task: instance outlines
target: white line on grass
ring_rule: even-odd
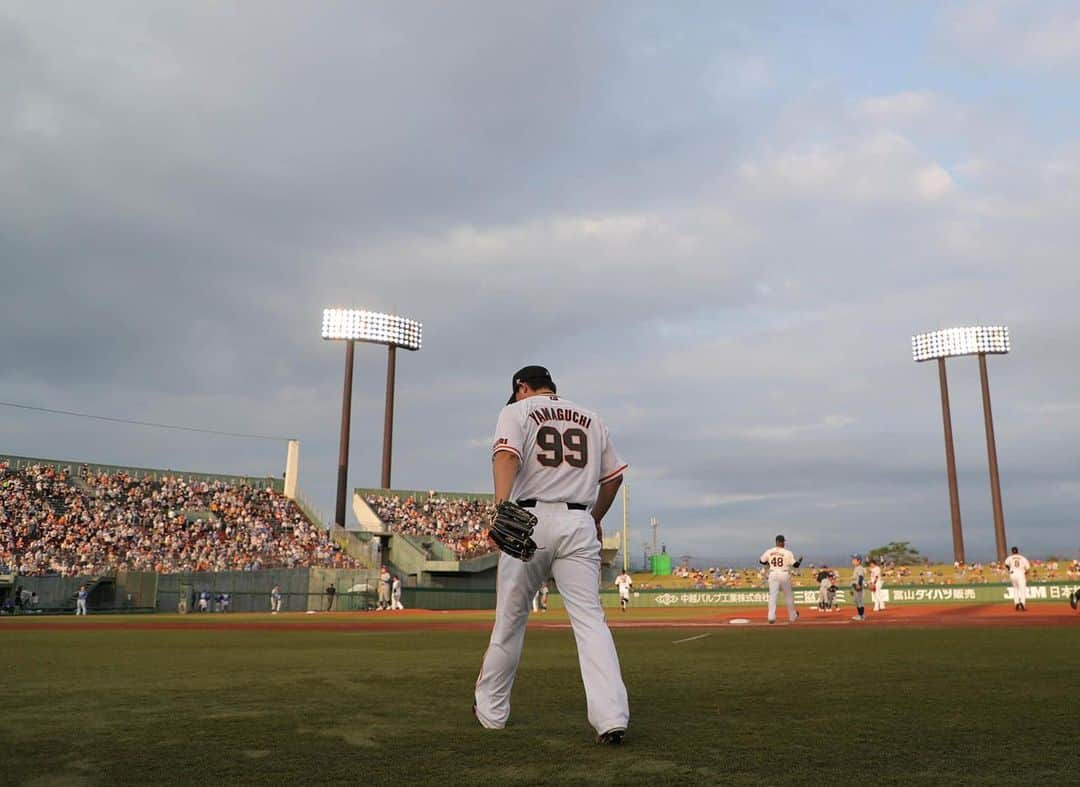
[[[711,635],[709,633],[705,633],[700,635],[678,640],[672,642],[672,644],[678,644],[702,639]]]

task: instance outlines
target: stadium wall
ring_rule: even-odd
[[[971,585],[928,585],[885,587],[885,602],[891,605],[911,605],[945,603],[999,603],[1013,600],[1012,585],[1001,583]],[[768,591],[764,588],[693,590],[649,590],[635,591],[632,595],[632,607],[695,607],[754,606],[768,603]],[[1078,583],[1057,582],[1028,584],[1028,598],[1033,601],[1066,599],[1078,587]],[[796,606],[817,605],[819,598],[819,588],[797,587],[793,589]],[[616,591],[606,591],[602,593],[603,606],[618,606],[618,597]],[[836,597],[840,604],[850,604],[851,597],[849,588],[839,588]],[[864,591],[864,601],[868,607],[872,604],[869,590]]]
[[[935,586],[901,586],[886,589],[886,602],[893,606],[964,603],[979,604],[1012,602],[1012,585],[998,584]],[[741,607],[765,605],[768,601],[768,590],[763,588],[706,591],[644,590],[633,593],[631,606],[652,608],[675,607]],[[403,593],[403,602],[407,608],[438,609],[495,609],[495,590],[476,587],[433,586],[408,589]],[[1053,583],[1035,583],[1028,586],[1029,601],[1064,601],[1080,584],[1057,581]],[[816,606],[818,602],[818,588],[795,588],[794,593],[797,606]],[[618,608],[618,591],[606,590],[601,592],[601,604],[606,608]],[[549,609],[563,609],[564,605],[560,595],[553,589],[548,598]],[[836,595],[839,605],[850,605],[850,592],[841,587]],[[870,598],[868,590],[864,598],[869,606]]]
[[[181,599],[188,599],[189,609],[202,591],[210,592],[212,602],[220,592],[230,594],[232,612],[261,612],[270,610],[270,594],[274,585],[278,585],[282,594],[282,612],[299,612],[325,609],[327,601],[324,589],[333,582],[338,592],[334,605],[335,609],[366,609],[375,597],[378,572],[368,569],[305,568],[301,569],[272,569],[253,572],[240,571],[220,572],[192,572],[160,575],[156,607],[158,611],[176,612]]]
[[[271,588],[279,584],[283,596],[282,611],[322,610],[326,608],[325,588],[332,582],[339,592],[335,602],[335,609],[366,609],[374,605],[377,594],[377,571],[370,569],[305,568],[301,569],[275,569],[259,571],[191,572],[158,575],[152,572],[119,572],[114,576],[63,576],[18,577],[16,584],[28,592],[38,593],[38,608],[44,612],[74,612],[76,593],[84,583],[90,588],[89,606],[91,613],[112,612],[177,612],[181,598],[187,600],[189,610],[194,610],[198,594],[204,591],[210,592],[212,602],[219,593],[230,593],[232,612],[269,612]]]
[[[176,612],[181,598],[186,598],[191,611],[200,592],[209,591],[212,601],[220,593],[231,594],[231,612],[269,612],[271,588],[278,583],[283,595],[282,612],[300,612],[326,609],[325,589],[332,581],[338,591],[333,609],[352,612],[374,608],[377,597],[378,571],[371,569],[312,568],[267,570],[256,572],[195,572],[159,575],[148,572],[121,572],[114,577],[18,577],[16,583],[28,592],[38,592],[40,610],[55,612],[73,612],[78,589],[83,583],[91,587],[90,612]],[[405,608],[442,610],[495,608],[496,594],[481,575],[431,575],[431,585],[402,588]],[[996,584],[898,586],[885,589],[889,605],[968,604],[1011,603],[1012,585]],[[641,608],[688,607],[742,607],[766,605],[768,593],[764,588],[714,590],[635,590],[630,606]],[[1075,582],[1032,583],[1027,588],[1030,601],[1064,601],[1080,584]],[[797,606],[817,606],[817,588],[796,587],[794,593]],[[618,607],[618,593],[612,589],[600,593],[604,608]],[[549,596],[550,609],[565,608],[555,587]],[[840,587],[835,598],[840,605],[850,605],[850,591]]]

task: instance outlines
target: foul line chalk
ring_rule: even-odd
[[[702,639],[711,635],[709,633],[705,633],[700,635],[678,640],[672,642],[672,644],[678,644]]]

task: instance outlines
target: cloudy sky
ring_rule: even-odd
[[[755,557],[779,530],[812,560],[902,539],[941,559],[952,555],[936,369],[911,362],[911,333],[978,322],[1011,326],[1014,353],[990,361],[1008,538],[1033,555],[1080,550],[1080,213],[1080,10],[1075,3],[760,3],[161,3],[4,3],[0,25],[0,401],[301,439],[301,490],[332,513],[344,347],[319,339],[320,311],[327,304],[397,311],[425,322],[424,350],[399,355],[394,486],[485,491],[490,488],[489,440],[513,370],[526,363],[547,364],[565,394],[603,413],[631,470],[632,553],[639,556],[653,515],[670,552],[707,561]],[[0,407],[0,453],[223,472],[281,474],[285,444],[143,429]],[[949,366],[968,557],[992,557],[994,541],[976,361],[968,357]],[[358,346],[350,484],[373,487],[379,480],[385,352]]]

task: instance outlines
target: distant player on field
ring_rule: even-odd
[[[831,610],[831,602],[829,598],[829,592],[832,581],[831,571],[824,567],[815,577],[819,583],[819,596],[818,609],[823,612]]]
[[[790,574],[791,569],[799,567],[802,560],[801,555],[797,560],[793,553],[785,548],[786,541],[784,535],[776,535],[775,540],[775,547],[764,552],[759,559],[760,563],[768,569],[769,600],[768,605],[768,624],[775,624],[777,596],[782,588],[784,590],[789,622],[794,623],[799,616],[795,606]]]
[[[391,591],[391,610],[403,610],[405,609],[402,602],[402,583],[400,577],[395,575],[392,580]]]
[[[277,614],[280,612],[282,603],[282,594],[279,585],[275,584],[271,591],[270,598],[272,614]]]
[[[615,578],[615,585],[618,587],[620,611],[626,612],[630,603],[630,595],[633,582],[629,574],[624,570]]]
[[[1018,547],[1014,546],[1010,549],[1012,554],[1005,559],[1005,565],[1008,570],[1013,591],[1014,609],[1019,612],[1026,612],[1027,586],[1027,572],[1031,567],[1029,562],[1024,556],[1019,554]]]
[[[381,570],[378,585],[378,610],[386,610],[390,608],[391,602],[392,577],[387,567],[383,566]]]
[[[863,595],[865,584],[865,569],[862,564],[862,559],[860,554],[852,554],[852,560],[853,570],[852,574],[851,585],[853,596],[853,602],[856,608],[856,615],[851,619],[857,621],[861,621],[865,620],[865,612]]]
[[[881,612],[885,611],[885,596],[883,591],[884,585],[882,577],[882,568],[875,558],[871,557],[869,562],[870,564],[870,583],[871,595],[874,606],[873,608],[875,612]]]

